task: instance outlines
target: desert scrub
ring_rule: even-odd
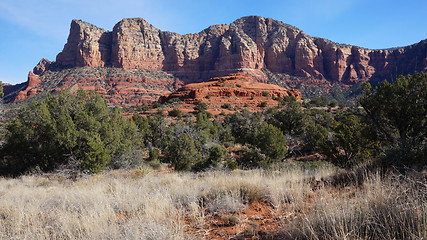
[[[425,174],[418,178],[392,174],[382,178],[379,174],[371,174],[367,175],[361,189],[345,187],[339,194],[323,193],[324,197],[316,201],[312,212],[299,219],[292,229],[283,234],[283,238],[296,239],[414,239],[425,239],[427,236],[427,230],[426,226],[427,220],[427,186],[425,183]]]
[[[60,176],[24,176],[14,179],[0,179],[0,239],[145,239],[187,239],[193,237],[186,233],[185,229],[196,225],[200,227],[206,226],[205,217],[209,215],[217,215],[225,219],[234,216],[227,224],[239,224],[239,211],[246,208],[251,201],[274,201],[276,205],[285,204],[284,198],[300,199],[310,188],[300,188],[303,179],[308,177],[303,171],[279,172],[256,170],[251,171],[191,173],[170,173],[164,174],[152,173],[136,174],[132,171],[117,170],[101,174],[71,180]],[[189,222],[183,221],[186,217],[192,220]]]
[[[164,173],[117,170],[95,175],[83,176],[73,180],[58,175],[28,176],[12,179],[0,178],[0,239],[191,239],[212,238],[214,235],[205,235],[218,225],[212,225],[214,219],[218,219],[225,226],[234,226],[249,238],[262,234],[268,239],[419,239],[427,237],[426,228],[427,218],[425,173],[412,178],[395,174],[384,176],[374,173],[366,173],[362,183],[357,185],[335,186],[324,179],[334,179],[335,169],[325,166],[314,168],[296,164],[285,166],[275,165],[275,169],[261,170],[214,171],[199,173],[180,172]],[[267,230],[257,221],[245,215],[253,204],[271,206],[268,210],[274,227],[282,229],[282,231]],[[323,183],[315,189],[313,183]],[[223,238],[230,238],[237,235],[228,235]]]

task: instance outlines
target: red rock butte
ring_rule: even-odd
[[[99,86],[92,88],[111,93],[112,89],[101,82],[112,82],[118,79],[125,83],[129,77],[132,83],[121,89],[128,94],[137,92],[148,100],[156,100],[155,98],[189,83],[203,82],[212,77],[225,76],[230,73],[243,72],[257,81],[277,84],[283,86],[315,85],[321,84],[327,86],[335,82],[350,85],[364,81],[375,81],[390,80],[401,74],[408,74],[427,70],[427,39],[410,46],[391,49],[375,50],[340,44],[321,38],[311,37],[299,29],[273,19],[254,16],[247,16],[239,19],[229,25],[223,24],[213,25],[198,33],[182,35],[157,29],[141,18],[124,19],[115,25],[112,31],[107,31],[80,20],[73,20],[67,42],[56,58],[56,62],[42,61],[29,76],[28,87],[15,99],[25,99],[41,92],[56,89],[67,76],[60,76],[63,69],[85,67],[98,72],[87,77],[89,70],[74,78],[71,85],[80,87],[77,82],[85,82],[90,86],[93,79],[97,79]],[[157,94],[157,84],[152,84],[144,90],[139,90],[145,80],[162,81],[157,75],[143,76],[132,73],[134,69],[150,71],[159,71],[171,75],[170,82],[161,84]],[[118,75],[109,70],[107,75],[98,68],[117,69],[125,69]],[[118,102],[124,101],[120,96],[112,97]],[[150,89],[151,93],[141,93]]]

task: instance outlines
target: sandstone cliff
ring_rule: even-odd
[[[337,85],[345,87],[363,81],[375,81],[390,80],[401,74],[408,74],[421,71],[427,71],[427,39],[408,47],[380,50],[372,50],[354,46],[338,44],[325,39],[311,37],[297,28],[269,18],[251,16],[241,18],[228,25],[224,24],[214,25],[198,33],[182,35],[157,29],[141,18],[124,19],[115,25],[112,31],[107,31],[80,20],[72,20],[68,40],[62,52],[58,54],[55,63],[44,59],[29,73],[27,85],[14,97],[14,101],[28,98],[40,93],[45,93],[67,88],[74,89],[81,88],[98,91],[106,96],[110,102],[134,104],[144,101],[155,101],[159,96],[169,93],[186,84],[205,81],[212,77],[224,76],[231,73],[242,72],[259,82],[270,83],[289,88],[300,88],[306,96],[328,93]]]
[[[266,69],[272,72],[317,79],[325,79],[332,82],[341,82],[349,84],[367,80],[381,80],[392,75],[409,73],[427,70],[427,40],[411,46],[389,50],[372,50],[353,46],[337,44],[325,39],[311,37],[299,29],[272,19],[254,16],[249,16],[237,20],[229,25],[214,25],[198,33],[182,35],[176,33],[164,32],[154,27],[141,18],[131,19],[124,19],[115,25],[111,33],[84,22],[77,20],[73,20],[68,41],[63,50],[57,57],[57,63],[62,65],[98,67],[109,66],[120,68],[131,68],[153,70],[162,70],[187,78],[186,82],[196,82],[214,76],[222,76],[232,72],[245,71],[262,81],[268,79],[261,71]]]

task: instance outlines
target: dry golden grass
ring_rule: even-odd
[[[324,168],[312,171],[295,169],[272,171],[255,170],[251,171],[192,173],[159,173],[136,170],[132,171],[114,171],[72,180],[57,176],[25,176],[14,179],[0,179],[0,239],[190,239],[233,238],[240,239],[248,237],[275,239],[373,239],[380,234],[398,239],[417,239],[426,238],[426,192],[410,182],[402,179],[389,178],[383,179],[374,174],[368,175],[362,186],[352,186],[341,188],[322,185],[318,180],[333,174],[333,170]],[[213,233],[212,228],[221,228],[219,224],[212,224],[213,219],[218,219],[231,231],[222,235]],[[268,206],[259,211],[260,215],[255,215],[249,218],[250,206]],[[267,221],[262,216],[275,216],[269,224],[275,226],[260,226]],[[378,226],[374,224],[389,224],[391,226]],[[266,229],[275,229],[269,233]],[[402,182],[402,187],[396,182]],[[262,235],[259,229],[264,229]]]

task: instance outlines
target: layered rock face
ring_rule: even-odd
[[[59,63],[63,65],[80,67],[84,66],[97,67],[102,67],[107,66],[111,59],[112,40],[112,33],[85,22],[78,20],[73,20],[71,24],[70,32],[67,43],[66,43],[62,52],[57,55],[56,60]]]
[[[154,27],[143,19],[124,19],[115,25],[112,32],[105,31],[85,22],[73,20],[68,41],[63,50],[57,57],[57,63],[62,65],[98,67],[109,66],[120,68],[130,68],[166,71],[187,78],[186,83],[197,82],[213,76],[223,76],[229,73],[243,71],[247,72],[260,81],[266,81],[267,77],[261,71],[265,70],[307,78],[320,79],[348,84],[369,80],[381,80],[400,74],[404,74],[427,70],[427,40],[411,46],[389,50],[371,50],[353,46],[337,44],[325,39],[311,37],[300,30],[294,27],[272,19],[254,16],[239,19],[229,25],[214,25],[199,33],[182,35],[176,33],[164,32]]]
[[[124,19],[115,25],[112,31],[107,31],[80,20],[72,20],[68,40],[62,52],[57,55],[55,63],[43,58],[28,76],[27,86],[14,96],[14,101],[22,100],[43,92],[49,92],[67,88],[78,89],[95,90],[105,95],[110,102],[136,104],[147,101],[155,101],[160,96],[171,92],[185,84],[205,81],[212,77],[220,77],[232,73],[241,72],[259,82],[272,83],[282,86],[302,89],[306,95],[316,92],[311,88],[324,89],[327,93],[335,83],[346,86],[363,81],[381,81],[385,79],[391,80],[401,74],[408,74],[416,72],[427,71],[427,39],[407,47],[383,50],[372,50],[353,46],[337,44],[325,39],[311,37],[297,28],[269,18],[249,16],[237,20],[229,25],[221,24],[211,26],[199,33],[182,35],[157,29],[141,18]]]

